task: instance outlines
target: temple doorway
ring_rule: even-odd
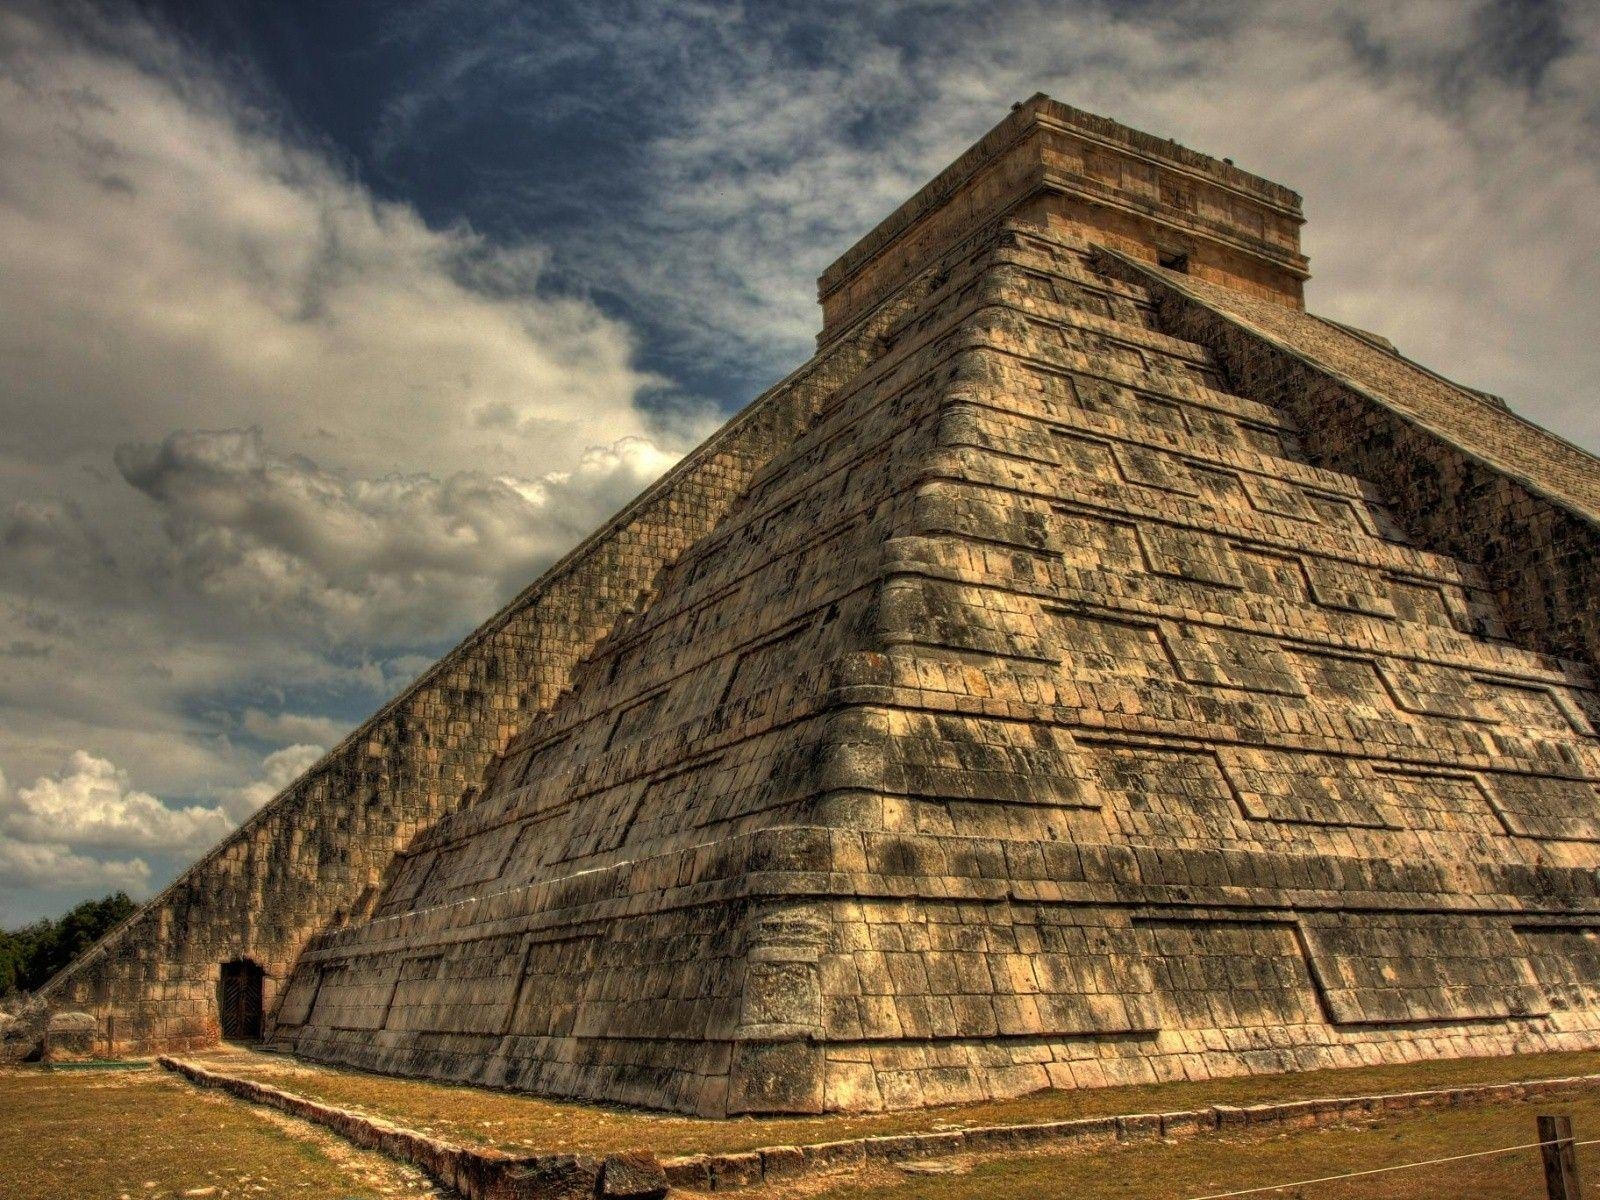
[[[247,959],[226,962],[221,967],[220,990],[220,1020],[222,1036],[225,1040],[259,1042],[262,1034],[264,971],[259,965]]]

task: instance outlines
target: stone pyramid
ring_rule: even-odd
[[[670,481],[653,498],[698,533],[656,553],[643,601],[572,652],[561,690],[542,683],[458,802],[367,837],[370,887],[272,937],[271,1038],[309,1057],[387,1071],[718,1115],[902,1108],[1069,1087],[1600,1045],[1600,745],[1595,736],[1600,463],[1481,395],[1409,363],[1382,338],[1304,313],[1297,195],[1224,163],[1037,96],[1025,104],[823,275],[824,330],[803,414],[759,400],[742,420],[770,420],[755,452],[715,439],[693,468],[736,480],[714,514]],[[180,886],[61,985],[62,997],[125,1020],[160,1020],[150,964],[170,964],[173,1003],[193,1006],[222,956],[255,954],[250,935],[208,931],[196,881]],[[220,879],[263,904],[292,859],[259,834]],[[173,932],[175,896],[193,930]]]

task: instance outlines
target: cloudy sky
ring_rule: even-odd
[[[0,924],[14,924],[118,887],[147,896],[735,409],[806,358],[817,325],[814,279],[827,263],[1023,98],[1038,90],[1236,162],[1305,194],[1313,309],[1391,335],[1407,354],[1479,387],[1592,450],[1600,440],[1600,0],[1197,0],[1193,3],[797,3],[193,0],[118,6],[0,0]]]

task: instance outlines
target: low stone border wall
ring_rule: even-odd
[[[557,1200],[593,1196],[640,1199],[665,1197],[669,1186],[701,1192],[733,1190],[817,1175],[857,1171],[874,1164],[1042,1149],[1094,1149],[1120,1144],[1267,1128],[1304,1129],[1414,1110],[1528,1100],[1559,1100],[1600,1087],[1600,1074],[1351,1097],[1312,1099],[1246,1106],[1214,1105],[1201,1109],[859,1138],[800,1146],[777,1146],[744,1152],[688,1155],[659,1159],[647,1154],[601,1158],[576,1155],[512,1156],[491,1148],[454,1146],[375,1118],[165,1056],[160,1063],[192,1080],[324,1125],[354,1143],[412,1164],[473,1200]]]
[[[804,1146],[781,1146],[743,1153],[691,1155],[664,1159],[661,1164],[671,1185],[702,1191],[725,1190],[819,1174],[862,1169],[870,1164],[1051,1148],[1094,1148],[1159,1139],[1176,1139],[1255,1128],[1297,1129],[1336,1124],[1392,1112],[1532,1099],[1558,1099],[1600,1087],[1600,1074],[1575,1077],[1340,1098],[1314,1099],[1248,1106],[1217,1105],[1195,1110],[1087,1118],[1055,1122],[985,1127],[930,1133],[871,1137]]]
[[[322,1125],[359,1147],[374,1150],[415,1166],[470,1200],[569,1200],[597,1196],[620,1200],[661,1200],[669,1188],[658,1159],[649,1155],[614,1155],[603,1158],[566,1154],[514,1156],[489,1147],[457,1146],[358,1112],[326,1104],[268,1085],[216,1072],[166,1055],[157,1062],[200,1086],[220,1089],[239,1097]]]

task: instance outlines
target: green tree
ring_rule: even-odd
[[[97,900],[84,901],[57,920],[44,919],[16,930],[0,932],[0,997],[19,991],[35,991],[113,927],[133,913],[138,906],[124,893],[120,891]]]
[[[21,944],[16,935],[0,930],[0,998],[14,993],[18,987],[18,977],[22,967],[22,957]]]

